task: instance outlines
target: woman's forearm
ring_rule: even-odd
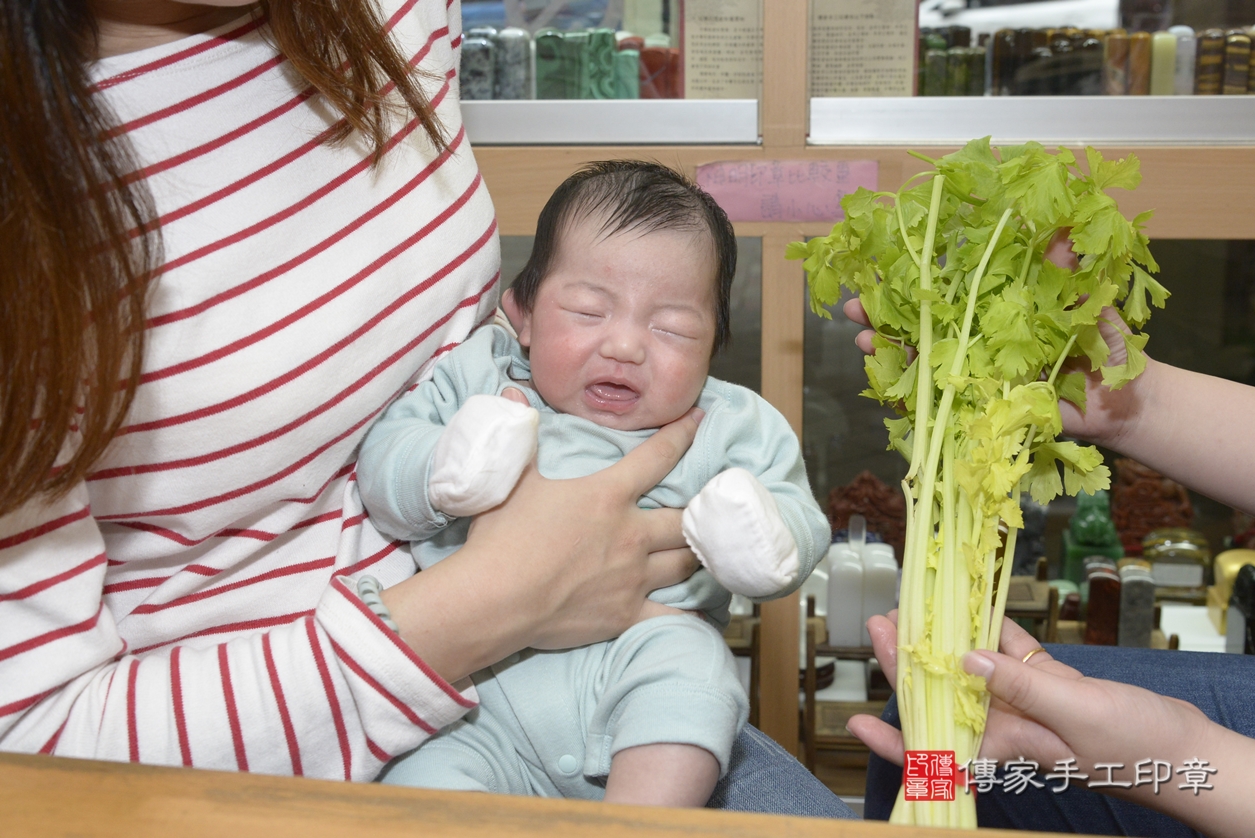
[[[456,554],[382,593],[382,599],[400,629],[401,637],[428,666],[449,683],[453,683],[529,645],[531,630],[527,612],[521,612],[501,595],[509,589],[502,585],[485,584],[485,579],[477,576],[474,569],[483,565],[477,554],[479,546],[467,543]]]
[[[1136,382],[1141,392],[1137,412],[1129,417],[1120,433],[1100,442],[1224,504],[1250,512],[1255,511],[1255,438],[1250,417],[1255,416],[1255,388],[1150,360],[1143,381]]]
[[[1177,755],[1166,772],[1171,775],[1161,784],[1150,781],[1131,789],[1114,792],[1121,798],[1164,813],[1196,829],[1211,838],[1244,838],[1251,834],[1251,825],[1255,820],[1255,798],[1251,797],[1252,781],[1255,776],[1255,740],[1205,720],[1205,730],[1198,732],[1177,731],[1181,744],[1175,748]],[[1163,753],[1163,745],[1150,741],[1146,746],[1146,758],[1159,758],[1172,755]],[[1147,768],[1153,776],[1154,766]],[[1197,792],[1192,788],[1197,780]]]

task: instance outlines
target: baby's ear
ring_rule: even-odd
[[[525,347],[530,346],[530,318],[527,313],[522,310],[516,299],[512,287],[505,290],[502,296],[500,306],[505,313],[521,344]]]

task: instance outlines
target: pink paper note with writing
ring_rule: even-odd
[[[734,222],[776,221],[797,222],[835,222],[843,219],[840,201],[847,194],[855,192],[860,186],[873,190],[877,188],[878,164],[873,160],[832,160],[824,161],[772,160],[757,162],[720,162],[699,166],[697,170],[697,183],[716,200]]]

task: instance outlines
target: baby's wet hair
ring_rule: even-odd
[[[682,174],[658,163],[629,160],[593,162],[578,170],[559,186],[540,213],[531,256],[511,286],[516,304],[524,311],[532,311],[539,287],[552,268],[558,253],[560,237],[575,221],[595,216],[605,218],[599,233],[604,237],[628,231],[643,233],[666,231],[704,233],[709,236],[716,264],[715,352],[730,339],[730,289],[736,266],[737,248],[735,234],[727,215],[710,196]]]

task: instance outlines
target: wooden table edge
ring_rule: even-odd
[[[369,783],[352,783],[0,753],[0,823],[6,836],[123,836],[137,838],[217,836],[283,838],[329,838],[333,836],[487,836],[504,838],[586,836],[601,838],[642,838],[786,836],[800,838],[920,838],[950,834],[938,830],[865,822],[741,813],[719,810],[680,810],[402,788]],[[1039,833],[981,830],[989,838],[1045,838]]]

